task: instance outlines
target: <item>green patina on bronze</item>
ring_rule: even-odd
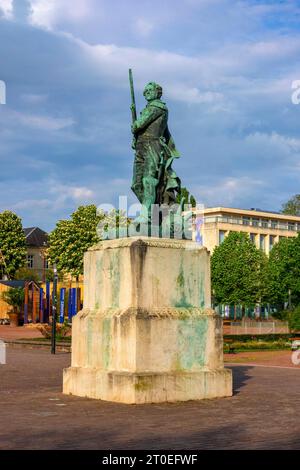
[[[149,212],[152,204],[165,204],[170,205],[175,203],[176,195],[180,190],[181,184],[180,180],[172,168],[173,159],[180,157],[173,140],[168,128],[168,109],[165,103],[161,101],[162,91],[162,87],[155,82],[151,82],[147,84],[144,90],[144,95],[148,103],[137,119],[136,116],[132,78],[130,74],[131,81],[132,99],[132,132],[134,136],[132,146],[135,150],[135,156],[132,185],[132,189],[145,210]]]

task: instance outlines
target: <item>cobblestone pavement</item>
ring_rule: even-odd
[[[43,336],[35,327],[30,325],[21,327],[15,327],[8,325],[0,325],[0,339],[3,340],[12,340],[25,339],[38,338],[42,338]]]
[[[281,351],[258,351],[240,352],[236,354],[224,354],[224,361],[227,363],[244,364],[279,367],[285,367],[298,368],[300,371],[300,365],[297,365],[292,362],[292,350],[285,350]],[[295,353],[296,358],[300,363],[300,353]]]
[[[70,356],[67,352],[51,356],[46,350],[8,349],[8,363],[0,366],[0,391],[1,397],[0,420],[0,449],[132,449],[187,449],[300,449],[300,422],[299,418],[300,400],[300,369],[268,367],[253,367],[241,365],[233,365],[234,381],[234,396],[230,398],[170,404],[141,405],[137,406],[116,404],[88,399],[61,395],[62,369],[70,364]]]

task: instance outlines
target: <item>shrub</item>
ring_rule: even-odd
[[[289,327],[292,332],[295,332],[300,331],[300,305],[293,310],[288,312],[287,316],[288,324],[289,322]]]
[[[16,280],[33,281],[37,283],[39,282],[39,278],[37,274],[33,271],[30,269],[26,267],[22,267],[17,270],[14,276],[15,281]]]
[[[224,352],[229,352],[229,349],[232,349],[236,351],[250,351],[257,350],[255,351],[264,350],[274,350],[291,349],[291,343],[285,340],[271,341],[264,341],[260,340],[258,341],[250,341],[244,342],[238,341],[234,342],[229,345],[225,343],[224,346]]]
[[[24,290],[21,286],[17,288],[11,288],[7,291],[2,293],[2,299],[9,305],[17,312],[20,313],[22,307],[24,302]]]
[[[64,338],[69,334],[71,330],[71,326],[66,322],[63,324],[56,324],[56,337],[58,340],[62,340]],[[52,336],[52,325],[44,324],[40,325],[36,327],[42,334],[46,339],[50,339]]]

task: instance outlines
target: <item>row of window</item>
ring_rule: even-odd
[[[205,223],[226,223],[249,226],[265,228],[294,231],[300,231],[300,224],[290,221],[285,222],[283,221],[270,220],[266,219],[262,219],[251,217],[245,217],[247,216],[242,217],[210,216],[205,216]]]
[[[276,236],[274,235],[270,235],[258,234],[250,233],[249,235],[252,242],[256,245],[256,242],[257,238],[255,237],[258,237],[258,244],[259,248],[263,251],[266,251],[266,245],[267,237],[269,237],[269,250],[270,252],[276,242]],[[220,230],[219,233],[219,244],[220,244],[224,241],[226,233],[225,231]],[[279,236],[279,239],[284,238],[286,237]]]

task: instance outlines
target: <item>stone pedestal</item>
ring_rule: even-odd
[[[64,370],[63,393],[104,400],[132,404],[192,400],[232,396],[232,372],[223,368],[222,320],[210,307],[210,260],[208,251],[191,241],[136,237],[101,242],[85,254],[84,281],[84,309],[74,317],[72,331],[72,366]]]

